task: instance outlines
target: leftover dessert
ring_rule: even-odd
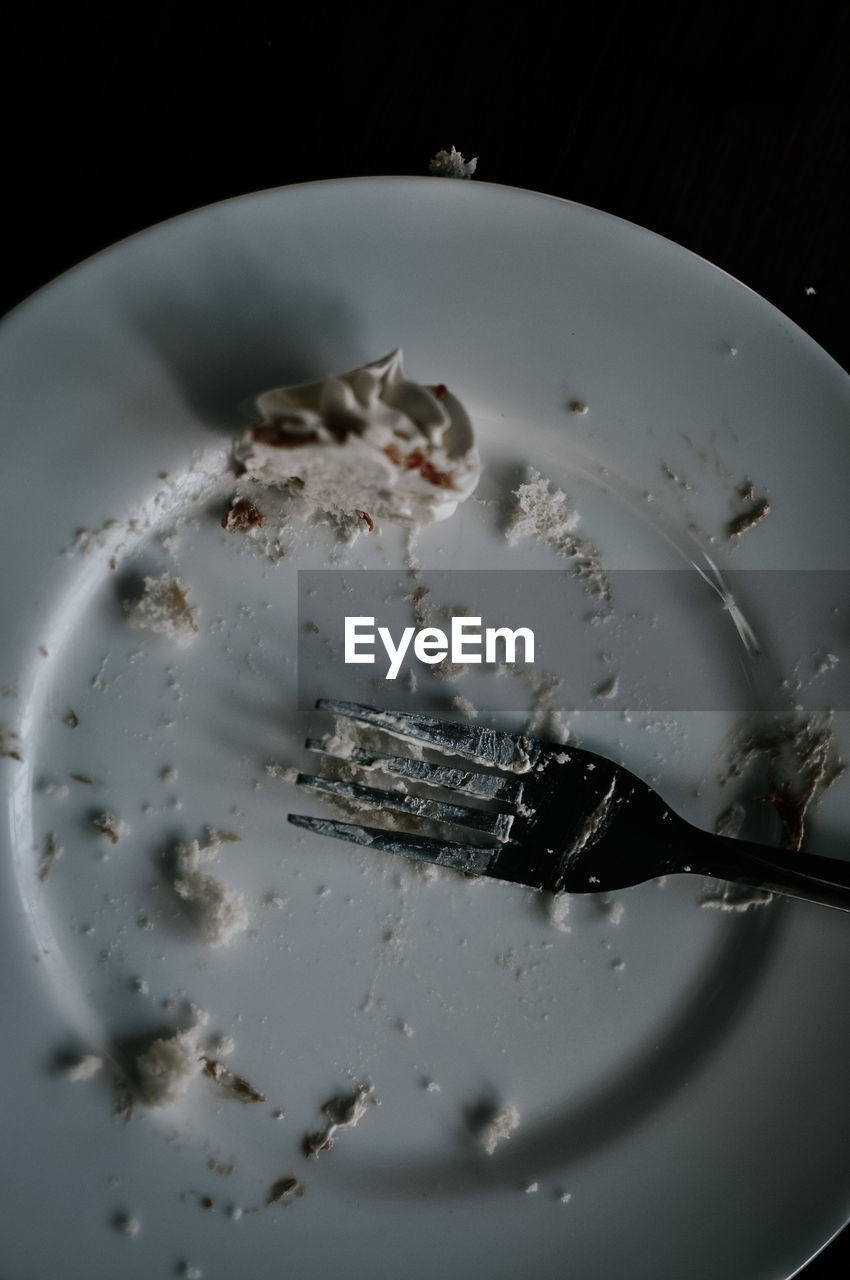
[[[279,489],[303,500],[317,511],[338,515],[363,529],[382,519],[412,525],[446,519],[473,491],[480,475],[480,462],[475,449],[471,421],[460,402],[444,385],[426,386],[405,378],[400,349],[382,359],[317,383],[267,391],[256,399],[261,421],[244,432],[234,451],[242,471],[236,495],[223,521],[225,529],[252,528],[263,523],[263,488]]]

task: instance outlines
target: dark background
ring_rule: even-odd
[[[850,9],[842,3],[682,3],[677,9],[626,2],[481,9],[376,4],[349,10],[307,0],[294,9],[279,4],[269,14],[252,3],[202,11],[190,22],[186,7],[39,6],[4,20],[3,136],[7,251],[0,283],[1,312],[89,255],[134,232],[198,206],[254,190],[323,178],[375,174],[423,174],[436,151],[453,146],[479,160],[476,179],[545,191],[605,210],[660,233],[716,263],[773,302],[850,370],[850,156]],[[850,1276],[850,1229],[804,1272],[805,1280]]]

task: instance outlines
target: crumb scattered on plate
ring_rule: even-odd
[[[130,825],[111,812],[105,812],[93,818],[93,826],[114,844],[131,833]]]
[[[479,1140],[488,1154],[492,1155],[500,1143],[508,1139],[518,1126],[520,1122],[520,1113],[515,1106],[509,1104],[496,1107],[491,1110],[484,1122],[479,1124],[477,1130]]]
[[[356,1126],[370,1107],[376,1103],[372,1084],[365,1083],[358,1086],[353,1093],[332,1098],[322,1106],[321,1111],[327,1122],[324,1129],[305,1135],[303,1142],[304,1153],[309,1156],[317,1155],[333,1148],[338,1130]]]
[[[88,1054],[83,1057],[68,1070],[68,1079],[74,1083],[90,1079],[101,1070],[103,1063],[102,1057],[92,1054]]]
[[[195,638],[199,630],[196,618],[196,609],[187,602],[188,590],[176,579],[165,573],[155,577],[145,576],[143,592],[136,600],[124,603],[130,626],[160,634],[180,646],[185,646]]]

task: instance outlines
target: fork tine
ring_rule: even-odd
[[[519,777],[479,773],[472,770],[439,765],[409,757],[388,755],[355,748],[344,759],[365,769],[377,768],[388,775],[406,778],[431,786],[442,787],[478,798],[498,800],[513,804],[520,803],[523,791],[523,780]],[[306,749],[336,758],[327,748],[323,740],[307,739]]]
[[[358,804],[401,812],[421,818],[461,825],[491,834],[501,841],[507,840],[513,820],[513,814],[498,813],[435,801],[424,797],[369,787],[341,780],[300,773],[296,780],[298,785],[306,786]]]
[[[373,848],[380,851],[402,855],[413,861],[422,861],[450,868],[471,875],[487,875],[497,849],[456,844],[429,837],[415,837],[395,833],[382,829],[289,813],[288,819],[293,825],[322,835]]]
[[[527,773],[540,755],[540,746],[532,740],[483,726],[443,721],[437,718],[417,713],[390,712],[362,704],[330,699],[319,699],[316,705],[320,709],[370,725],[397,737],[418,741],[450,753],[470,757],[479,763],[495,766],[516,773]]]

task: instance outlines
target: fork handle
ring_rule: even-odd
[[[690,864],[689,869],[707,875],[761,888],[850,912],[850,862],[802,852],[791,852],[746,841],[699,832],[705,843],[699,850],[699,857]]]

